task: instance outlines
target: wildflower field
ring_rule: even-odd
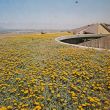
[[[0,39],[0,110],[110,110],[110,56],[110,52],[106,50],[104,51],[99,51],[92,49],[84,49],[76,48],[55,42],[55,38],[64,35],[69,35],[69,33],[54,33],[52,34],[19,34],[14,37],[7,37]]]

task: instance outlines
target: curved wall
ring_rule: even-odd
[[[93,48],[101,50],[104,49],[110,49],[110,35],[108,38],[108,35],[104,34],[96,34],[98,35],[94,34],[82,34],[84,35],[69,36],[64,36],[56,38],[55,40],[59,42],[64,44],[71,45],[73,46],[83,48],[81,47],[86,48]]]

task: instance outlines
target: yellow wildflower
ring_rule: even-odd
[[[41,110],[42,109],[41,106],[37,105],[39,106],[37,106],[32,110]]]
[[[0,110],[7,110],[7,108],[5,107],[1,107]]]

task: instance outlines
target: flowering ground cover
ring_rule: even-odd
[[[55,41],[55,38],[64,35],[68,35],[68,33],[56,33],[54,34],[34,34],[16,35],[15,37],[11,37],[0,39],[0,110],[109,110],[110,108],[110,68],[110,52],[106,50],[107,51],[99,51],[92,49],[85,49],[74,48],[71,46],[64,45],[59,43]]]

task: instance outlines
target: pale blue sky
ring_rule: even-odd
[[[32,28],[39,29],[69,29],[81,26],[87,24],[95,23],[99,22],[103,22],[110,23],[110,0],[77,0],[80,2],[77,4],[75,4],[75,0],[0,0],[0,27],[13,28],[34,29]]]

